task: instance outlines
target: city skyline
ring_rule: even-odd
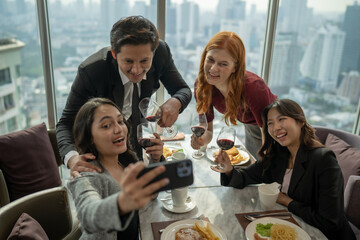
[[[307,0],[307,7],[312,8],[316,12],[345,12],[347,5],[353,5],[356,1],[359,5],[359,1],[355,0]],[[200,5],[200,12],[207,11],[215,11],[217,7],[219,0],[184,0],[190,2],[194,2]],[[249,9],[252,4],[254,4],[257,6],[257,10],[263,12],[267,10],[268,5],[268,1],[260,0],[245,0]],[[62,0],[63,3],[67,4],[76,2],[78,0]],[[170,0],[174,3],[181,3],[185,1],[183,0]],[[149,4],[151,0],[136,0],[139,1],[143,1]],[[131,6],[132,6],[135,1],[129,1]],[[93,2],[100,2],[100,0],[91,0]],[[89,2],[90,0],[84,0],[85,3]],[[56,0],[50,0],[50,2],[54,2]],[[280,3],[281,6],[281,0]]]

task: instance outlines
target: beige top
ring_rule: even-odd
[[[285,173],[282,184],[281,192],[285,193],[286,195],[288,192],[291,176],[292,176],[293,169],[291,169],[287,168],[285,172]]]

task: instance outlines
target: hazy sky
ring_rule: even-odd
[[[307,3],[308,7],[313,8],[315,12],[330,12],[328,11],[335,12],[345,12],[347,4],[348,5],[353,5],[354,1],[355,0],[308,0]],[[218,1],[219,0],[191,0],[198,3],[201,7],[201,9],[207,9],[212,10],[216,8]],[[258,10],[264,11],[267,9],[268,1],[264,0],[247,0],[245,1],[250,4],[247,5],[249,6],[252,4],[256,4]],[[181,2],[184,0],[171,0],[174,2]],[[294,0],[289,0],[292,1]]]
[[[313,8],[315,12],[345,12],[347,5],[353,5],[355,0],[307,0],[308,7]],[[217,6],[219,0],[186,0],[189,1],[193,1],[199,4],[202,11],[207,10],[214,10]],[[246,0],[248,8],[252,4],[256,4],[258,11],[265,11],[268,6],[268,0]],[[65,3],[73,2],[76,0],[61,0]],[[183,0],[170,0],[173,2],[179,3],[183,2]],[[131,3],[135,2],[135,0],[127,0]],[[149,0],[142,0],[148,3],[151,1]],[[101,0],[91,0],[97,2]],[[87,2],[90,0],[85,0],[83,1]],[[55,1],[51,0],[49,1]],[[288,1],[294,1],[290,0]]]

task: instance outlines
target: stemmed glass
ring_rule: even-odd
[[[236,134],[236,130],[233,128],[228,126],[224,126],[219,133],[217,139],[217,144],[223,151],[231,149],[234,146]],[[215,168],[219,169],[217,170],[222,170],[223,166],[222,168],[221,164],[218,164]]]
[[[200,114],[196,113],[192,114],[190,126],[192,131],[197,138],[201,137],[205,132],[208,126],[207,119],[205,113]],[[195,158],[200,158],[204,156],[204,153],[200,151],[200,149],[198,149],[198,150],[193,152],[192,156]]]
[[[162,116],[162,112],[161,107],[157,102],[148,97],[143,99],[139,102],[139,107],[140,111],[145,118],[148,122],[156,123],[160,120]],[[176,136],[177,132],[177,128],[174,126],[170,127],[166,127],[165,130],[162,135],[168,138],[172,138]]]
[[[152,127],[150,122],[145,122],[147,123],[142,123],[137,126],[137,138],[139,143],[141,147],[145,149],[145,148],[150,147],[155,145],[155,143],[151,142],[151,139],[155,139],[155,137],[153,134],[153,127]]]

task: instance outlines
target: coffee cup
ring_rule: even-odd
[[[276,200],[277,202],[278,195],[280,191],[280,184],[279,184],[275,182],[274,183],[268,184],[263,184],[258,187],[259,198],[260,200],[260,204],[264,211],[265,210],[272,210],[275,206]]]
[[[171,195],[173,203],[173,206],[178,207],[186,206],[185,205],[188,194],[188,187],[184,187],[182,188],[172,189],[171,191]]]
[[[186,158],[186,154],[183,152],[176,152],[174,153],[166,159],[169,161],[182,160],[184,160]]]

